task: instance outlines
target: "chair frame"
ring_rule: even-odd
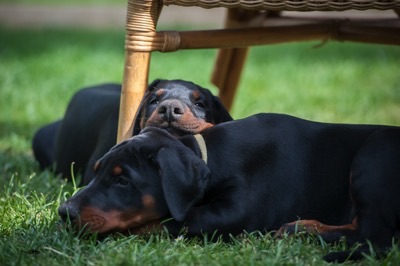
[[[347,41],[394,45],[400,45],[400,19],[350,19],[343,20],[314,18],[288,18],[279,16],[281,11],[331,11],[376,9],[383,10],[393,9],[400,16],[400,1],[365,0],[361,1],[303,1],[235,0],[128,0],[125,47],[125,62],[122,88],[117,143],[132,136],[133,122],[141,100],[147,87],[151,55],[153,51],[172,52],[182,49],[220,49],[213,72],[212,81],[219,89],[219,96],[227,109],[230,110],[240,79],[240,75],[248,53],[248,47],[252,46],[313,40],[324,40]],[[228,7],[224,30],[220,29],[189,31],[156,31],[157,23],[164,4],[170,4],[184,6],[198,6],[206,8],[221,7]]]

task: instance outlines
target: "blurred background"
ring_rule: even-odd
[[[44,124],[61,118],[72,94],[83,87],[109,82],[121,83],[124,60],[124,28],[126,8],[126,0],[90,0],[82,1],[40,0],[0,0],[0,173],[6,176],[11,172],[36,171],[35,164],[31,159],[30,142],[34,131]],[[400,48],[393,46],[315,41],[311,42],[273,45],[253,48],[247,61],[232,112],[233,118],[240,118],[259,112],[276,112],[285,113],[309,119],[327,122],[356,123],[400,124]],[[191,50],[165,54],[153,53],[151,64],[150,81],[156,78],[179,78],[193,81],[218,93],[210,81],[216,50]],[[185,8],[172,6],[164,8],[159,23],[161,29],[193,29],[209,27],[222,27],[225,9],[206,10],[199,8]],[[372,15],[396,16],[390,11]]]

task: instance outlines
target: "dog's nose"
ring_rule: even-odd
[[[76,220],[77,219],[79,215],[79,211],[77,207],[71,204],[68,201],[61,205],[58,211],[59,214],[61,218],[64,222],[68,221],[68,220],[72,222]]]
[[[174,100],[166,100],[160,104],[158,108],[158,112],[161,118],[165,120],[166,121],[171,122],[179,119],[184,113],[185,109],[184,105],[180,101]]]

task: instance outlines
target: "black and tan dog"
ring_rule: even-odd
[[[87,184],[92,179],[94,163],[110,149],[116,142],[121,86],[116,84],[108,84],[82,89],[74,95],[69,104],[63,120],[52,123],[41,128],[35,135],[33,141],[33,149],[35,157],[43,169],[56,164],[56,173],[60,173],[64,178],[69,178],[71,174],[71,163],[74,162],[75,173],[83,172],[83,184]],[[153,126],[168,130],[172,134],[176,135],[195,134],[210,126],[232,119],[217,97],[213,96],[210,91],[191,82],[180,80],[156,80],[149,85],[140,106],[135,121],[133,134],[135,135],[146,126]]]
[[[228,122],[212,127],[195,136],[186,136],[176,139],[167,132],[154,128],[147,128],[140,134],[113,148],[96,164],[94,180],[86,187],[68,200],[60,207],[59,212],[63,220],[69,219],[78,227],[87,226],[88,230],[99,233],[124,232],[139,233],[147,228],[151,230],[161,220],[170,233],[178,235],[184,227],[189,237],[216,232],[223,235],[256,231],[292,230],[294,226],[293,222],[298,220],[299,227],[311,232],[320,233],[324,239],[332,241],[346,235],[350,244],[357,242],[365,243],[367,239],[379,247],[387,247],[391,245],[392,238],[400,228],[400,128],[376,125],[356,125],[319,123],[279,114],[258,114],[245,119]],[[329,260],[343,259],[348,253],[330,254]],[[361,257],[361,250],[353,254],[353,258]]]

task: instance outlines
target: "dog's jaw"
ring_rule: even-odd
[[[79,230],[83,229],[88,232],[100,234],[107,234],[113,232],[117,232],[127,234],[143,234],[147,232],[158,231],[161,227],[162,217],[156,210],[155,199],[149,195],[144,195],[142,198],[143,208],[136,210],[127,210],[123,211],[119,210],[111,210],[105,211],[101,209],[87,206],[82,208],[78,217],[71,222],[75,230]]]

